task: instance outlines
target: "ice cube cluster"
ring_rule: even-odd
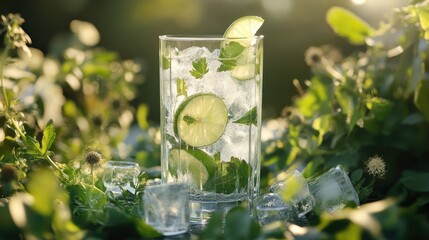
[[[311,180],[307,181],[299,171],[294,171],[286,176],[284,180],[274,183],[270,188],[270,193],[262,195],[254,200],[253,209],[255,215],[260,224],[266,224],[276,221],[280,221],[292,223],[300,225],[306,222],[306,216],[313,212],[319,214],[323,211],[330,213],[348,206],[355,206],[359,205],[359,198],[346,172],[341,166],[337,166],[324,173],[318,177]]]

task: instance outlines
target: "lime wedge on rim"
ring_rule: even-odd
[[[217,141],[221,136],[225,130],[228,119],[228,112],[225,103],[218,97],[210,93],[204,93],[202,94],[196,94],[189,97],[179,106],[175,114],[174,121],[174,131],[179,138],[189,146],[200,147],[209,145]]]
[[[169,171],[171,175],[176,176],[180,175],[195,187],[201,189],[206,182],[212,177],[214,176],[216,170],[216,166],[214,158],[213,158],[206,153],[201,150],[192,148],[187,150],[175,148],[170,150],[168,163],[169,165]]]
[[[255,70],[255,62],[254,61],[256,57],[254,47],[252,47],[252,38],[256,33],[262,25],[264,21],[261,17],[255,16],[246,16],[238,19],[233,22],[224,33],[224,38],[231,38],[223,42],[221,51],[228,51],[227,45],[231,42],[236,42],[240,44],[244,48],[242,52],[238,55],[237,54],[236,65],[231,71],[231,76],[238,80],[248,80],[254,78],[256,73]],[[229,56],[230,54],[221,54]]]
[[[261,17],[255,16],[244,16],[234,21],[227,29],[224,34],[225,39],[226,38],[249,38],[253,37],[262,25],[264,21]],[[249,40],[245,39],[237,39],[233,41],[235,41],[239,42],[242,46],[247,47],[251,46],[250,38]]]

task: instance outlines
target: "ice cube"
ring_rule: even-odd
[[[324,211],[331,212],[341,209],[347,206],[355,206],[359,205],[359,198],[346,172],[340,165],[336,167],[331,169],[313,180],[309,181],[309,188],[315,199],[315,204],[314,208],[317,213]]]
[[[282,200],[278,194],[274,193],[269,193],[260,196],[254,200],[253,205],[253,211],[257,221],[262,225],[272,223],[278,221],[289,221],[291,210],[292,212],[291,206],[287,204]]]
[[[169,183],[165,184],[159,184],[147,186],[144,191],[143,197],[144,205],[144,215],[146,223],[150,225],[165,236],[175,235],[187,232],[189,223],[190,212],[189,207],[189,202],[188,185],[181,183]]]
[[[313,198],[310,193],[308,184],[306,180],[300,172],[295,169],[292,173],[288,174],[284,180],[277,182],[270,187],[270,192],[279,194],[290,204],[296,209],[298,217],[302,217],[313,209]]]
[[[103,183],[106,189],[106,193],[112,194],[112,196],[116,197],[122,195],[122,190],[127,190],[132,193],[135,193],[135,188],[138,183],[138,177],[140,172],[138,164],[133,162],[119,161],[110,161],[105,165],[105,170],[103,176]]]
[[[252,153],[251,146],[255,146],[254,144],[256,140],[256,129],[254,126],[250,126],[242,124],[229,123],[226,128],[221,140],[222,147],[221,148],[221,161],[230,161],[232,157],[237,158],[241,160],[245,160],[246,162],[250,162],[249,159]]]

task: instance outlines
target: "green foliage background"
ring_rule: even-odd
[[[299,96],[290,107],[286,107],[282,119],[268,119],[263,128],[262,192],[280,176],[293,169],[302,169],[308,179],[339,164],[348,170],[363,205],[356,209],[349,208],[330,214],[324,213],[311,216],[306,227],[280,222],[260,227],[243,209],[237,208],[228,213],[223,231],[221,216],[215,216],[199,237],[203,239],[265,239],[423,239],[428,238],[429,198],[427,180],[429,176],[429,81],[426,68],[428,51],[429,1],[413,1],[409,6],[395,10],[393,17],[374,27],[343,8],[333,7],[327,13],[326,19],[333,31],[364,50],[340,59],[333,46],[311,47],[306,53],[306,61],[313,69],[313,77],[303,85],[295,82]],[[130,103],[137,95],[135,86],[142,80],[141,64],[132,60],[121,60],[117,53],[87,43],[79,38],[79,31],[67,41],[74,44],[65,48],[60,58],[27,47],[30,39],[21,28],[22,20],[19,16],[11,15],[2,19],[5,43],[0,60],[2,94],[0,162],[1,169],[0,194],[0,239],[94,239],[121,238],[127,232],[129,238],[151,238],[159,235],[141,220],[139,201],[146,179],[159,176],[159,137],[156,125],[147,121],[147,105],[133,107]],[[104,194],[101,178],[105,161],[111,159],[136,161],[145,169],[135,194],[125,191],[121,199],[112,199]],[[103,157],[99,162],[90,164],[85,160],[86,153],[97,150]],[[368,163],[377,157],[385,164],[382,169],[376,169]],[[77,22],[80,28],[91,29],[91,23]],[[242,226],[239,232],[227,226]]]

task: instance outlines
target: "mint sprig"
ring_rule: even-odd
[[[228,43],[221,49],[219,56],[221,63],[222,63],[217,70],[219,72],[232,70],[236,65],[237,67],[237,60],[236,58],[244,51],[245,47],[241,45],[241,44],[237,42],[232,41]]]
[[[207,63],[206,58],[201,58],[192,62],[194,69],[190,71],[191,75],[195,77],[196,79],[200,79],[203,78],[204,75],[209,72],[208,68],[207,67]]]
[[[233,122],[235,123],[249,125],[254,124],[252,125],[256,125],[257,121],[257,111],[256,107],[254,107],[246,113],[239,119]]]
[[[187,87],[184,79],[182,78],[177,78],[176,81],[177,92],[177,96],[182,96],[180,95],[187,97]]]
[[[216,181],[215,185],[217,193],[221,193],[228,194],[233,193],[237,189],[242,189],[240,188],[246,189],[248,185],[248,179],[250,175],[251,169],[250,165],[245,161],[235,157],[232,157],[230,162],[220,162],[218,168],[218,173],[225,173],[219,177],[214,181]]]

